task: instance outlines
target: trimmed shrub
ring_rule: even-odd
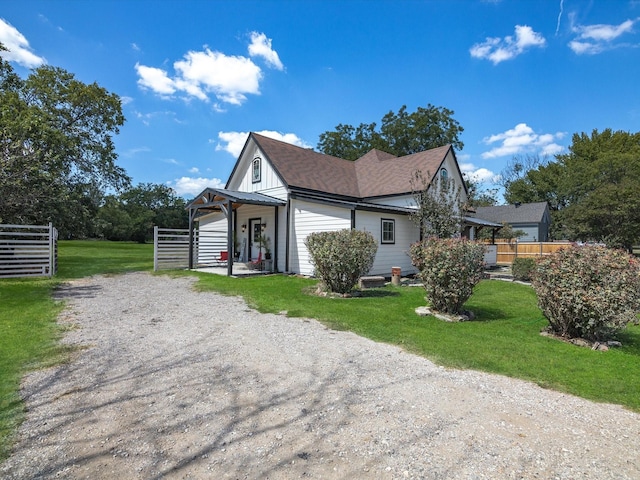
[[[518,257],[513,260],[511,268],[514,280],[525,281],[530,281],[533,273],[536,267],[536,262],[535,258]]]
[[[413,265],[419,269],[418,276],[423,283],[428,301],[433,309],[440,312],[451,314],[461,313],[463,305],[472,295],[474,287],[483,277],[485,245],[462,238],[454,238],[440,239],[433,236],[411,246],[410,253]]]
[[[574,246],[539,259],[533,276],[532,283],[538,297],[538,305],[548,320],[554,333],[567,338],[583,338],[593,341],[607,340],[629,323],[638,321],[637,313],[640,312],[640,262],[625,252],[596,246],[582,247]]]
[[[330,232],[316,232],[309,235],[305,240],[305,244],[310,254],[312,263],[315,267],[315,272],[327,288],[332,292],[344,294],[350,292],[357,283],[359,278],[369,272],[373,264],[377,250],[377,243],[372,234],[364,231],[344,229]]]

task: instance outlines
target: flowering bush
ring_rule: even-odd
[[[454,314],[461,313],[463,304],[472,296],[474,286],[482,279],[484,263],[484,245],[462,238],[453,238],[439,239],[435,237],[431,237],[411,246],[410,253],[413,265],[419,269],[419,277],[423,283],[428,299],[432,308],[443,313]]]
[[[581,337],[590,340],[606,340],[629,323],[638,321],[637,313],[640,312],[640,262],[623,251],[594,246],[592,247],[573,247],[561,250],[549,256],[539,259],[533,277],[532,284],[538,297],[538,304],[549,322],[552,330],[559,335],[570,338]]]
[[[360,277],[366,274],[372,267],[377,250],[377,243],[372,234],[364,231],[346,229],[332,232],[316,232],[309,235],[304,241],[311,256],[311,260],[315,267],[316,274],[330,291],[343,294],[351,291]]]

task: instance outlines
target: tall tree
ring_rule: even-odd
[[[104,191],[109,188],[118,190],[130,183],[124,170],[115,164],[117,157],[112,137],[124,122],[120,99],[95,83],[86,84],[77,80],[71,73],[57,67],[43,66],[32,71],[25,80],[19,77],[8,62],[0,58],[0,173],[0,222],[39,223],[54,222],[64,237],[77,235],[78,227],[73,224],[89,206],[94,207],[100,203]],[[86,201],[85,194],[95,195],[94,201]],[[84,233],[91,228],[82,228]]]
[[[317,147],[320,152],[348,160],[356,160],[371,150],[375,148],[397,156],[403,156],[441,146],[451,144],[460,151],[464,146],[459,137],[464,130],[453,117],[454,111],[442,107],[438,107],[428,104],[426,108],[420,107],[414,112],[408,114],[406,104],[401,107],[397,113],[390,111],[382,119],[380,130],[376,130],[377,123],[366,124],[362,123],[357,127],[349,125],[339,124],[334,131],[327,131],[321,134]]]
[[[572,145],[568,154],[558,156],[558,161],[565,166],[570,175],[571,181],[566,184],[566,194],[569,202],[564,219],[573,238],[602,241],[610,245],[631,250],[632,245],[640,241],[640,132],[634,134],[607,129],[602,132],[594,130],[590,136],[584,133],[572,137]]]

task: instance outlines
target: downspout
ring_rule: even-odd
[[[356,229],[356,213],[355,206],[351,211],[351,229],[354,230]]]

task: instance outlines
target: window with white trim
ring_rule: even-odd
[[[382,218],[381,221],[381,244],[395,244],[395,219],[386,219]]]
[[[257,183],[261,181],[261,158],[256,156],[253,160],[252,165],[252,183]]]

